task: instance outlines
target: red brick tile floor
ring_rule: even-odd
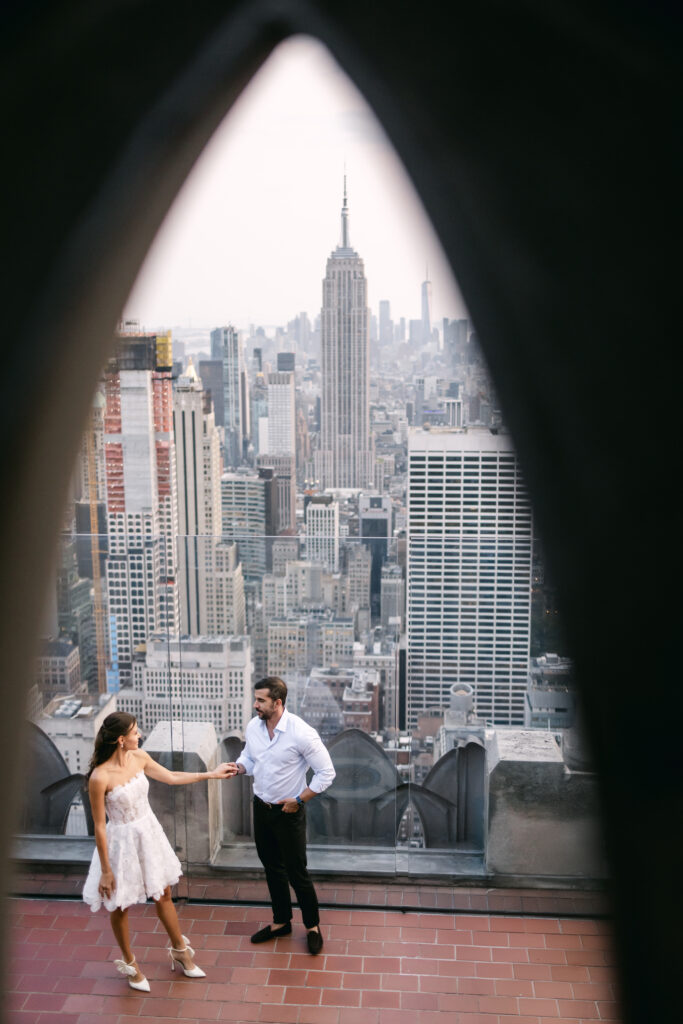
[[[143,1024],[189,1021],[270,1022],[274,1024],[573,1024],[619,1021],[609,924],[591,918],[350,908],[322,909],[323,950],[316,958],[307,953],[304,930],[296,910],[292,935],[256,947],[248,937],[270,918],[264,906],[181,903],[178,908],[182,927],[196,950],[196,961],[206,972],[206,979],[193,980],[171,970],[166,950],[167,940],[151,904],[130,908],[132,946],[152,988],[149,995],[132,991],[111,964],[118,955],[105,911],[94,914],[79,900],[10,898],[10,957],[6,1008],[9,1024]]]

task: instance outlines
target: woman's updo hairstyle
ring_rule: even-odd
[[[124,711],[117,711],[107,716],[104,720],[95,739],[94,750],[90,761],[87,776],[88,780],[96,767],[109,759],[115,752],[118,740],[122,736],[126,735],[136,721],[136,717]]]

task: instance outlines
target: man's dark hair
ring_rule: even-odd
[[[255,684],[254,690],[267,690],[270,698],[273,701],[278,699],[282,701],[283,706],[285,706],[287,697],[287,685],[281,678],[274,676],[270,676],[262,679]]]

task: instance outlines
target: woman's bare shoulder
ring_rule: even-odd
[[[89,777],[89,786],[102,787],[106,788],[109,778],[109,771],[106,762],[95,767]]]

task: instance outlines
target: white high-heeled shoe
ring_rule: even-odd
[[[146,992],[150,992],[150,986],[148,980],[143,976],[140,981],[133,981],[132,979],[138,973],[138,969],[135,965],[135,957],[129,964],[121,959],[114,960],[114,964],[117,970],[122,974],[128,977],[128,983],[131,988],[138,991]]]
[[[196,966],[190,969],[186,968],[180,960],[172,954],[188,952],[193,959],[195,954],[194,949],[190,946],[187,937],[182,935],[182,939],[185,945],[183,949],[177,949],[171,946],[167,947],[171,961],[172,969],[174,972],[176,963],[181,967],[185,976],[193,978],[201,978],[206,977],[205,972]]]

